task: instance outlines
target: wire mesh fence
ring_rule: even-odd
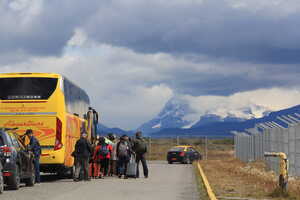
[[[244,132],[236,132],[234,138],[235,152],[235,156],[239,159],[245,162],[249,162],[259,160],[265,160],[268,167],[272,170],[278,173],[279,169],[279,162],[278,158],[273,157],[264,157],[264,152],[283,152],[287,155],[289,162],[289,174],[292,176],[300,176],[300,123],[298,122],[296,123],[289,123],[287,128],[280,126],[264,126],[260,128],[256,126],[254,129],[248,130]]]

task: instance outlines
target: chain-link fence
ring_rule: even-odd
[[[239,159],[245,162],[249,162],[257,160],[265,160],[268,167],[278,173],[279,167],[279,162],[278,158],[270,157],[264,157],[264,152],[283,152],[287,155],[289,162],[289,174],[292,176],[300,176],[300,122],[295,123],[295,122],[292,123],[286,122],[289,126],[285,128],[275,123],[267,124],[258,124],[255,128],[246,130],[245,132],[236,132],[234,137],[235,151],[235,156]]]

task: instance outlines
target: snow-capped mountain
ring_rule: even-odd
[[[231,110],[223,111],[221,115],[218,115],[220,109],[218,108],[214,110],[207,111],[207,114],[200,116],[200,118],[191,128],[199,127],[210,123],[217,122],[242,122],[247,120],[252,119],[263,117],[268,115],[271,111],[268,110],[268,109],[261,106],[250,104],[252,105],[245,106],[238,108],[233,109]]]
[[[183,97],[172,97],[166,104],[158,115],[151,120],[142,125],[137,129],[142,131],[146,134],[157,132],[163,129],[174,128],[181,128],[186,129],[199,127],[205,125],[212,123],[219,122],[241,122],[246,120],[251,119],[262,117],[269,113],[268,109],[254,104],[235,107],[230,105],[226,105],[222,104],[207,108],[201,106],[201,102],[197,104],[199,106],[195,108],[195,103],[191,104],[188,100]]]
[[[197,137],[201,136],[218,137],[233,137],[232,132],[236,131],[239,132],[247,132],[247,129],[253,128],[256,124],[268,122],[274,122],[283,127],[287,128],[288,124],[286,122],[282,121],[277,117],[282,116],[290,116],[297,120],[296,121],[300,120],[300,105],[296,106],[270,113],[264,117],[258,118],[249,119],[244,121],[238,122],[228,121],[214,122],[203,125],[197,127],[186,129],[178,128],[166,129],[160,130],[162,131],[152,133],[150,137],[168,137],[185,136],[192,137],[197,136]]]
[[[141,125],[138,129],[147,134],[148,133],[156,132],[162,129],[167,128],[180,128],[188,125],[192,122],[185,119],[185,118],[191,111],[188,104],[184,101],[181,99],[175,98],[171,98],[166,104],[161,111],[156,117],[149,121]]]

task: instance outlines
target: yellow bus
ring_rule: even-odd
[[[14,128],[17,127],[17,133],[23,135],[27,129],[32,129],[35,135],[41,144],[42,152],[40,160],[40,171],[48,173],[56,173],[61,174],[72,168],[74,160],[71,155],[74,149],[75,143],[79,139],[81,129],[92,126],[90,123],[88,127],[84,122],[89,109],[90,101],[86,92],[62,75],[49,73],[7,73],[5,74],[0,74],[0,127]],[[90,127],[88,133],[91,138]]]

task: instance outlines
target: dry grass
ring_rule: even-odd
[[[222,197],[233,197],[261,199],[292,200],[300,200],[300,179],[290,178],[289,180],[288,191],[285,195],[281,193],[277,186],[278,176],[272,172],[268,171],[264,162],[260,161],[248,163],[244,163],[234,158],[233,144],[228,140],[209,140],[207,148],[208,150],[207,156],[209,160],[202,160],[201,163],[204,170],[213,189],[217,196]],[[152,160],[166,160],[167,151],[172,147],[176,145],[176,139],[166,139],[164,140],[155,140],[151,142],[151,149],[148,158]],[[180,144],[191,144],[197,148],[203,156],[205,153],[205,143],[203,139],[186,139],[180,141]]]
[[[172,147],[177,145],[177,140],[175,139],[154,139],[156,140],[151,140],[151,145],[149,145],[149,149],[148,158],[150,160],[166,160],[166,156],[169,149]],[[232,140],[224,139],[226,140],[208,140],[208,145],[207,143],[208,150],[208,157],[212,158],[220,156],[220,154],[220,153],[225,151],[230,150],[233,148],[232,144]],[[178,141],[180,146],[181,145],[190,145],[194,146],[205,158],[206,147],[205,149],[205,140],[200,138],[188,139],[190,138],[182,138]],[[216,151],[220,152],[219,153],[219,154],[215,154]]]
[[[197,163],[195,162],[193,163],[196,176],[196,180],[198,185],[198,189],[200,197],[201,200],[208,200],[210,199],[205,188],[205,186],[203,182],[202,178],[198,169]]]
[[[278,178],[276,174],[268,170],[264,162],[260,161],[249,163],[244,163],[234,158],[233,151],[226,151],[218,151],[210,152],[213,156],[209,157],[208,156],[209,160],[201,161],[202,165],[207,176],[217,196],[230,197],[252,198],[261,199],[291,199],[300,200],[300,181],[292,178],[289,182],[289,188],[286,194],[281,194],[277,186],[277,182]]]
[[[175,145],[169,144],[163,144],[165,145],[159,144],[153,144],[152,143],[151,148],[149,151],[150,153],[148,155],[148,159],[151,160],[166,160],[167,153],[170,148],[174,146]]]

